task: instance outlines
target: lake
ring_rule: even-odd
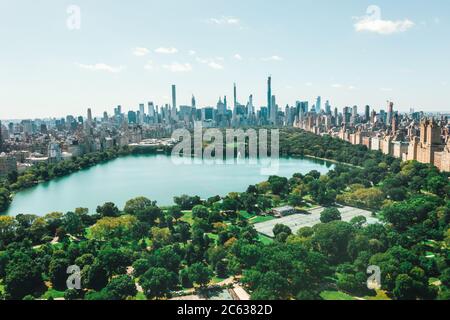
[[[63,212],[72,211],[77,207],[89,208],[90,213],[94,213],[97,206],[107,202],[114,202],[119,208],[123,208],[127,200],[141,196],[157,201],[160,206],[173,205],[173,197],[184,194],[197,195],[205,199],[217,195],[224,196],[230,192],[244,192],[248,186],[267,180],[269,176],[261,175],[261,165],[247,163],[243,164],[224,164],[220,165],[198,164],[175,164],[170,156],[160,155],[139,155],[122,157],[67,176],[50,181],[20,192],[16,194],[10,207],[5,214],[9,215],[26,214],[44,215],[51,212]],[[331,169],[333,164],[327,162],[304,158],[281,158],[277,175],[290,178],[295,173],[307,173],[313,170],[325,173]]]

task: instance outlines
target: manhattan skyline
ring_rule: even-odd
[[[426,3],[349,1],[343,4],[320,1],[314,4],[303,1],[286,1],[281,4],[271,4],[248,1],[241,3],[234,1],[198,1],[159,3],[155,1],[138,1],[124,8],[116,3],[79,1],[55,4],[20,1],[13,3],[0,2],[0,16],[3,26],[0,30],[0,37],[7,44],[0,54],[0,105],[0,119],[45,118],[85,113],[86,108],[92,108],[96,116],[121,104],[125,110],[135,109],[142,103],[153,101],[158,105],[171,104],[170,85],[177,84],[177,105],[190,105],[193,94],[199,107],[214,106],[221,95],[233,100],[233,83],[237,84],[237,101],[244,104],[252,93],[255,107],[267,106],[266,81],[268,74],[273,76],[272,90],[281,108],[298,100],[308,100],[313,104],[318,95],[335,107],[370,105],[377,110],[385,106],[388,99],[394,101],[397,109],[404,112],[412,108],[426,112],[448,112],[450,63],[446,55],[450,46],[444,39],[449,30],[448,1],[433,1],[437,6],[431,6]],[[80,8],[80,29],[71,30],[66,23],[71,14],[66,11],[71,4]],[[370,5],[377,5],[368,11]]]

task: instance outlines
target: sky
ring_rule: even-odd
[[[0,119],[20,119],[85,115],[87,108],[92,108],[95,117],[107,110],[110,114],[118,104],[125,110],[137,110],[139,103],[153,102],[159,106],[171,102],[171,85],[176,83],[178,105],[189,105],[193,93],[199,106],[215,106],[219,97],[226,95],[232,102],[233,82],[237,83],[238,101],[244,105],[252,93],[257,107],[266,105],[266,83],[268,75],[272,75],[272,89],[281,108],[288,104],[293,105],[297,100],[314,102],[318,95],[335,107],[370,105],[376,109],[385,108],[387,100],[392,100],[397,110],[450,111],[450,0],[375,0],[371,1],[359,0],[289,0],[271,1],[249,0],[133,0],[129,1],[109,0],[0,0]]]

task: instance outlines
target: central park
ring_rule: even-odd
[[[255,168],[244,167],[231,179],[225,180],[232,173],[224,167],[220,182],[200,173],[203,167],[192,168],[192,176],[174,175],[179,178],[168,182],[157,175],[173,168],[166,166],[153,171],[134,165],[132,176],[134,183],[140,175],[139,195],[131,187],[131,180],[116,179],[118,193],[103,199],[102,189],[110,191],[109,174],[120,174],[117,165],[124,161],[153,161],[154,166],[165,161],[165,155],[144,155],[142,150],[112,149],[102,153],[91,154],[53,165],[37,166],[17,176],[8,176],[0,190],[0,208],[9,215],[0,216],[0,295],[7,299],[84,299],[88,300],[167,299],[200,292],[216,285],[229,285],[226,279],[232,279],[255,300],[286,299],[310,300],[321,299],[449,299],[449,253],[450,188],[447,174],[439,172],[435,167],[414,162],[406,162],[329,137],[320,137],[295,129],[280,130],[280,174],[266,177],[254,173]],[[305,218],[311,213],[315,223],[300,225],[277,218],[270,212],[279,207],[292,207]],[[67,266],[80,266],[82,289],[76,290],[66,288]],[[368,266],[379,266],[381,273],[381,289],[367,289]],[[78,180],[78,186],[72,197],[80,203],[57,209],[71,195],[57,193],[69,189],[60,184],[71,183],[71,179]],[[38,191],[39,197],[34,200],[36,212],[31,205],[17,206]],[[95,172],[95,187],[88,176]],[[206,177],[197,184],[194,177]],[[319,163],[310,159],[328,159]],[[270,227],[262,233],[261,225]],[[131,195],[121,199],[118,194]],[[131,172],[121,172],[124,178]]]

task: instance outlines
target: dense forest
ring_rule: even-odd
[[[350,297],[405,300],[428,299],[450,300],[450,228],[450,186],[448,174],[440,173],[435,167],[414,162],[405,162],[329,137],[322,137],[294,129],[281,131],[280,144],[282,155],[311,156],[329,159],[352,165],[338,164],[324,176],[315,171],[286,178],[274,176],[259,184],[250,186],[245,192],[212,197],[208,199],[185,195],[174,198],[173,207],[159,207],[157,203],[144,197],[129,200],[123,209],[112,203],[101,204],[93,214],[81,207],[65,213],[54,212],[42,217],[32,215],[0,216],[0,296],[4,299],[51,299],[55,298],[97,300],[146,299],[168,299],[178,292],[193,288],[200,290],[229,277],[239,277],[253,299],[325,299],[324,292],[338,292]],[[263,212],[286,203],[301,210],[318,204],[328,208],[321,214],[321,223],[313,227],[302,228],[294,234],[287,226],[275,225],[273,240],[258,234],[253,225],[268,218]],[[363,216],[344,223],[334,206],[336,202],[370,210],[381,220],[378,224],[367,224]],[[34,168],[32,179],[23,178],[30,172],[5,182],[5,191],[19,190],[23,187],[14,186],[28,181],[43,181],[59,175],[54,166]],[[82,290],[66,288],[67,268],[72,264],[81,268]],[[367,289],[367,266],[379,266],[381,273],[381,290]],[[72,172],[81,167],[80,158],[60,166],[75,166]],[[97,161],[103,161],[116,157],[115,153]]]

